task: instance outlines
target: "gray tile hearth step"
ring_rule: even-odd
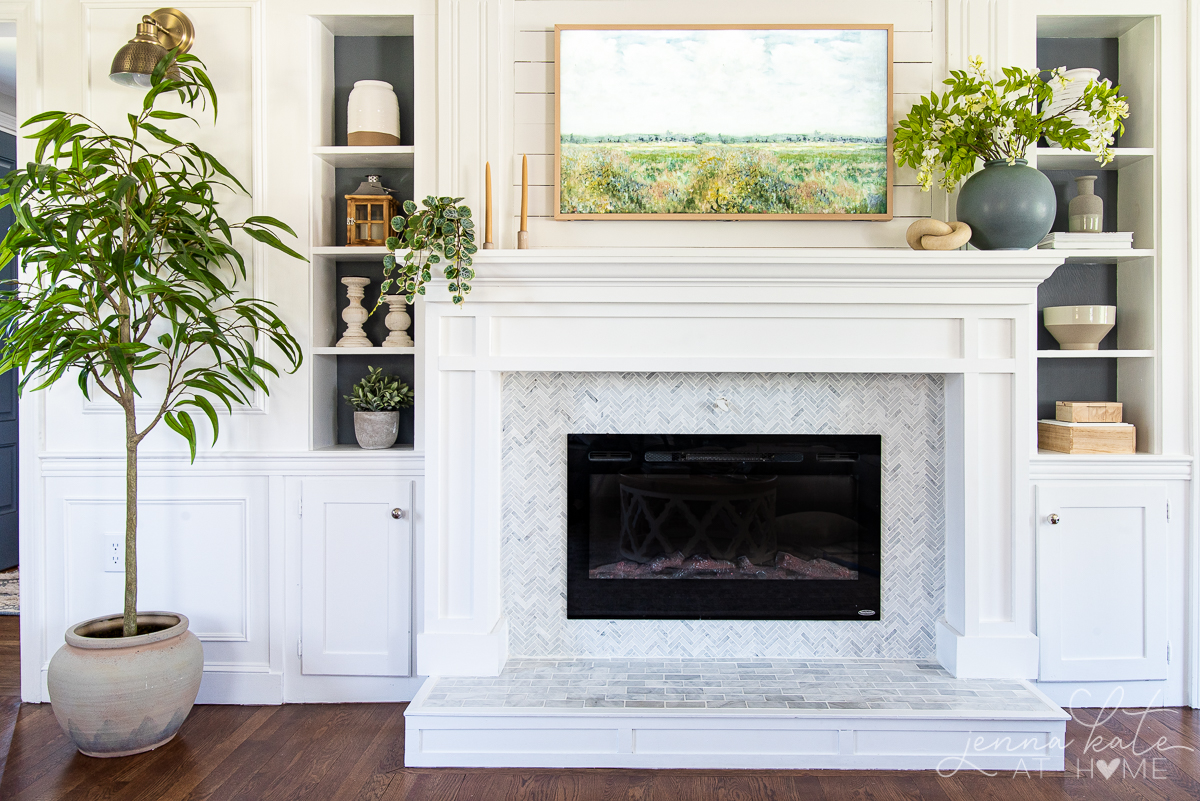
[[[1066,713],[1024,680],[957,679],[933,662],[910,660],[711,660],[665,659],[511,659],[498,677],[430,677],[407,711],[406,764],[431,766],[828,767],[937,768],[948,759],[1001,770],[1020,763],[1061,770]]]

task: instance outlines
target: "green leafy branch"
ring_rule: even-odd
[[[292,372],[302,364],[302,349],[269,302],[238,294],[237,281],[247,279],[246,263],[234,242],[238,231],[289,257],[304,258],[281,241],[280,233],[295,234],[285,223],[265,215],[231,223],[218,212],[217,192],[246,193],[245,188],[215,156],[167,131],[165,123],[198,122],[189,114],[156,108],[159,99],[174,93],[188,109],[210,107],[216,122],[217,94],[196,57],[169,52],[156,67],[138,113],[127,114],[128,134],[110,134],[82,114],[52,110],[32,117],[24,126],[43,126],[25,138],[35,141],[35,160],[0,179],[0,207],[12,207],[15,219],[0,245],[0,265],[20,257],[23,275],[0,290],[0,371],[19,369],[18,391],[50,387],[71,372],[86,397],[97,387],[124,411],[127,459],[125,635],[136,633],[137,448],[160,421],[185,438],[194,461],[198,434],[192,414],[202,414],[210,423],[215,444],[219,429],[217,408],[249,403],[255,390],[269,391],[263,373],[278,375],[278,369],[258,354],[261,343],[268,343],[280,352]],[[146,421],[139,427],[137,401],[143,397],[141,378],[151,372],[163,379]],[[177,62],[177,80],[166,73]]]
[[[1123,119],[1128,117],[1128,103],[1108,81],[1089,81],[1080,98],[1050,115],[1041,110],[1054,99],[1054,84],[1065,88],[1070,82],[1061,67],[1050,71],[1045,81],[1039,73],[1014,67],[1003,68],[1003,79],[993,81],[985,71],[982,59],[974,57],[968,70],[953,70],[944,82],[950,88],[940,96],[935,92],[921,98],[895,128],[894,151],[897,164],[916,168],[923,189],[931,189],[935,170],[943,173],[941,184],[948,192],[975,170],[977,161],[1005,160],[1010,163],[1025,156],[1029,148],[1044,136],[1065,148],[1095,152],[1100,165],[1112,161],[1111,147],[1115,136],[1124,132]],[[1067,115],[1081,110],[1088,116],[1086,126],[1076,125]]]

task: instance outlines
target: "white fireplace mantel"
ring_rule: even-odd
[[[472,293],[462,309],[453,308],[442,286],[430,287],[424,318],[427,482],[422,618],[418,636],[418,672],[423,675],[497,675],[508,655],[502,593],[500,569],[501,374],[512,371],[933,373],[946,376],[946,615],[937,622],[937,659],[956,676],[1032,678],[1037,672],[1037,641],[1034,631],[1034,554],[1028,486],[1029,458],[1036,450],[1036,288],[1065,258],[1052,251],[769,250],[589,250],[480,251]]]

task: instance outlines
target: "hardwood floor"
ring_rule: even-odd
[[[1004,801],[1008,799],[1113,801],[1131,798],[1168,801],[1200,798],[1200,715],[1191,709],[1153,709],[1142,722],[1132,714],[1080,710],[1068,728],[1068,772],[1040,776],[1033,764],[1028,774],[985,776],[970,771],[943,777],[931,772],[536,770],[404,769],[403,764],[403,704],[289,705],[274,707],[197,706],[176,739],[156,752],[120,759],[96,759],[80,756],[62,733],[48,705],[19,705],[17,696],[0,694],[0,800],[113,799],[117,801],[289,801],[304,799],[339,801],[507,801],[689,801],[810,801]],[[12,691],[17,671],[16,618],[0,618],[0,693]]]

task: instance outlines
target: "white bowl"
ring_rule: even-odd
[[[1116,306],[1088,305],[1086,306],[1072,306],[1050,307],[1043,309],[1043,321],[1046,328],[1059,343],[1062,350],[1097,350],[1101,341],[1112,330],[1116,322]]]

